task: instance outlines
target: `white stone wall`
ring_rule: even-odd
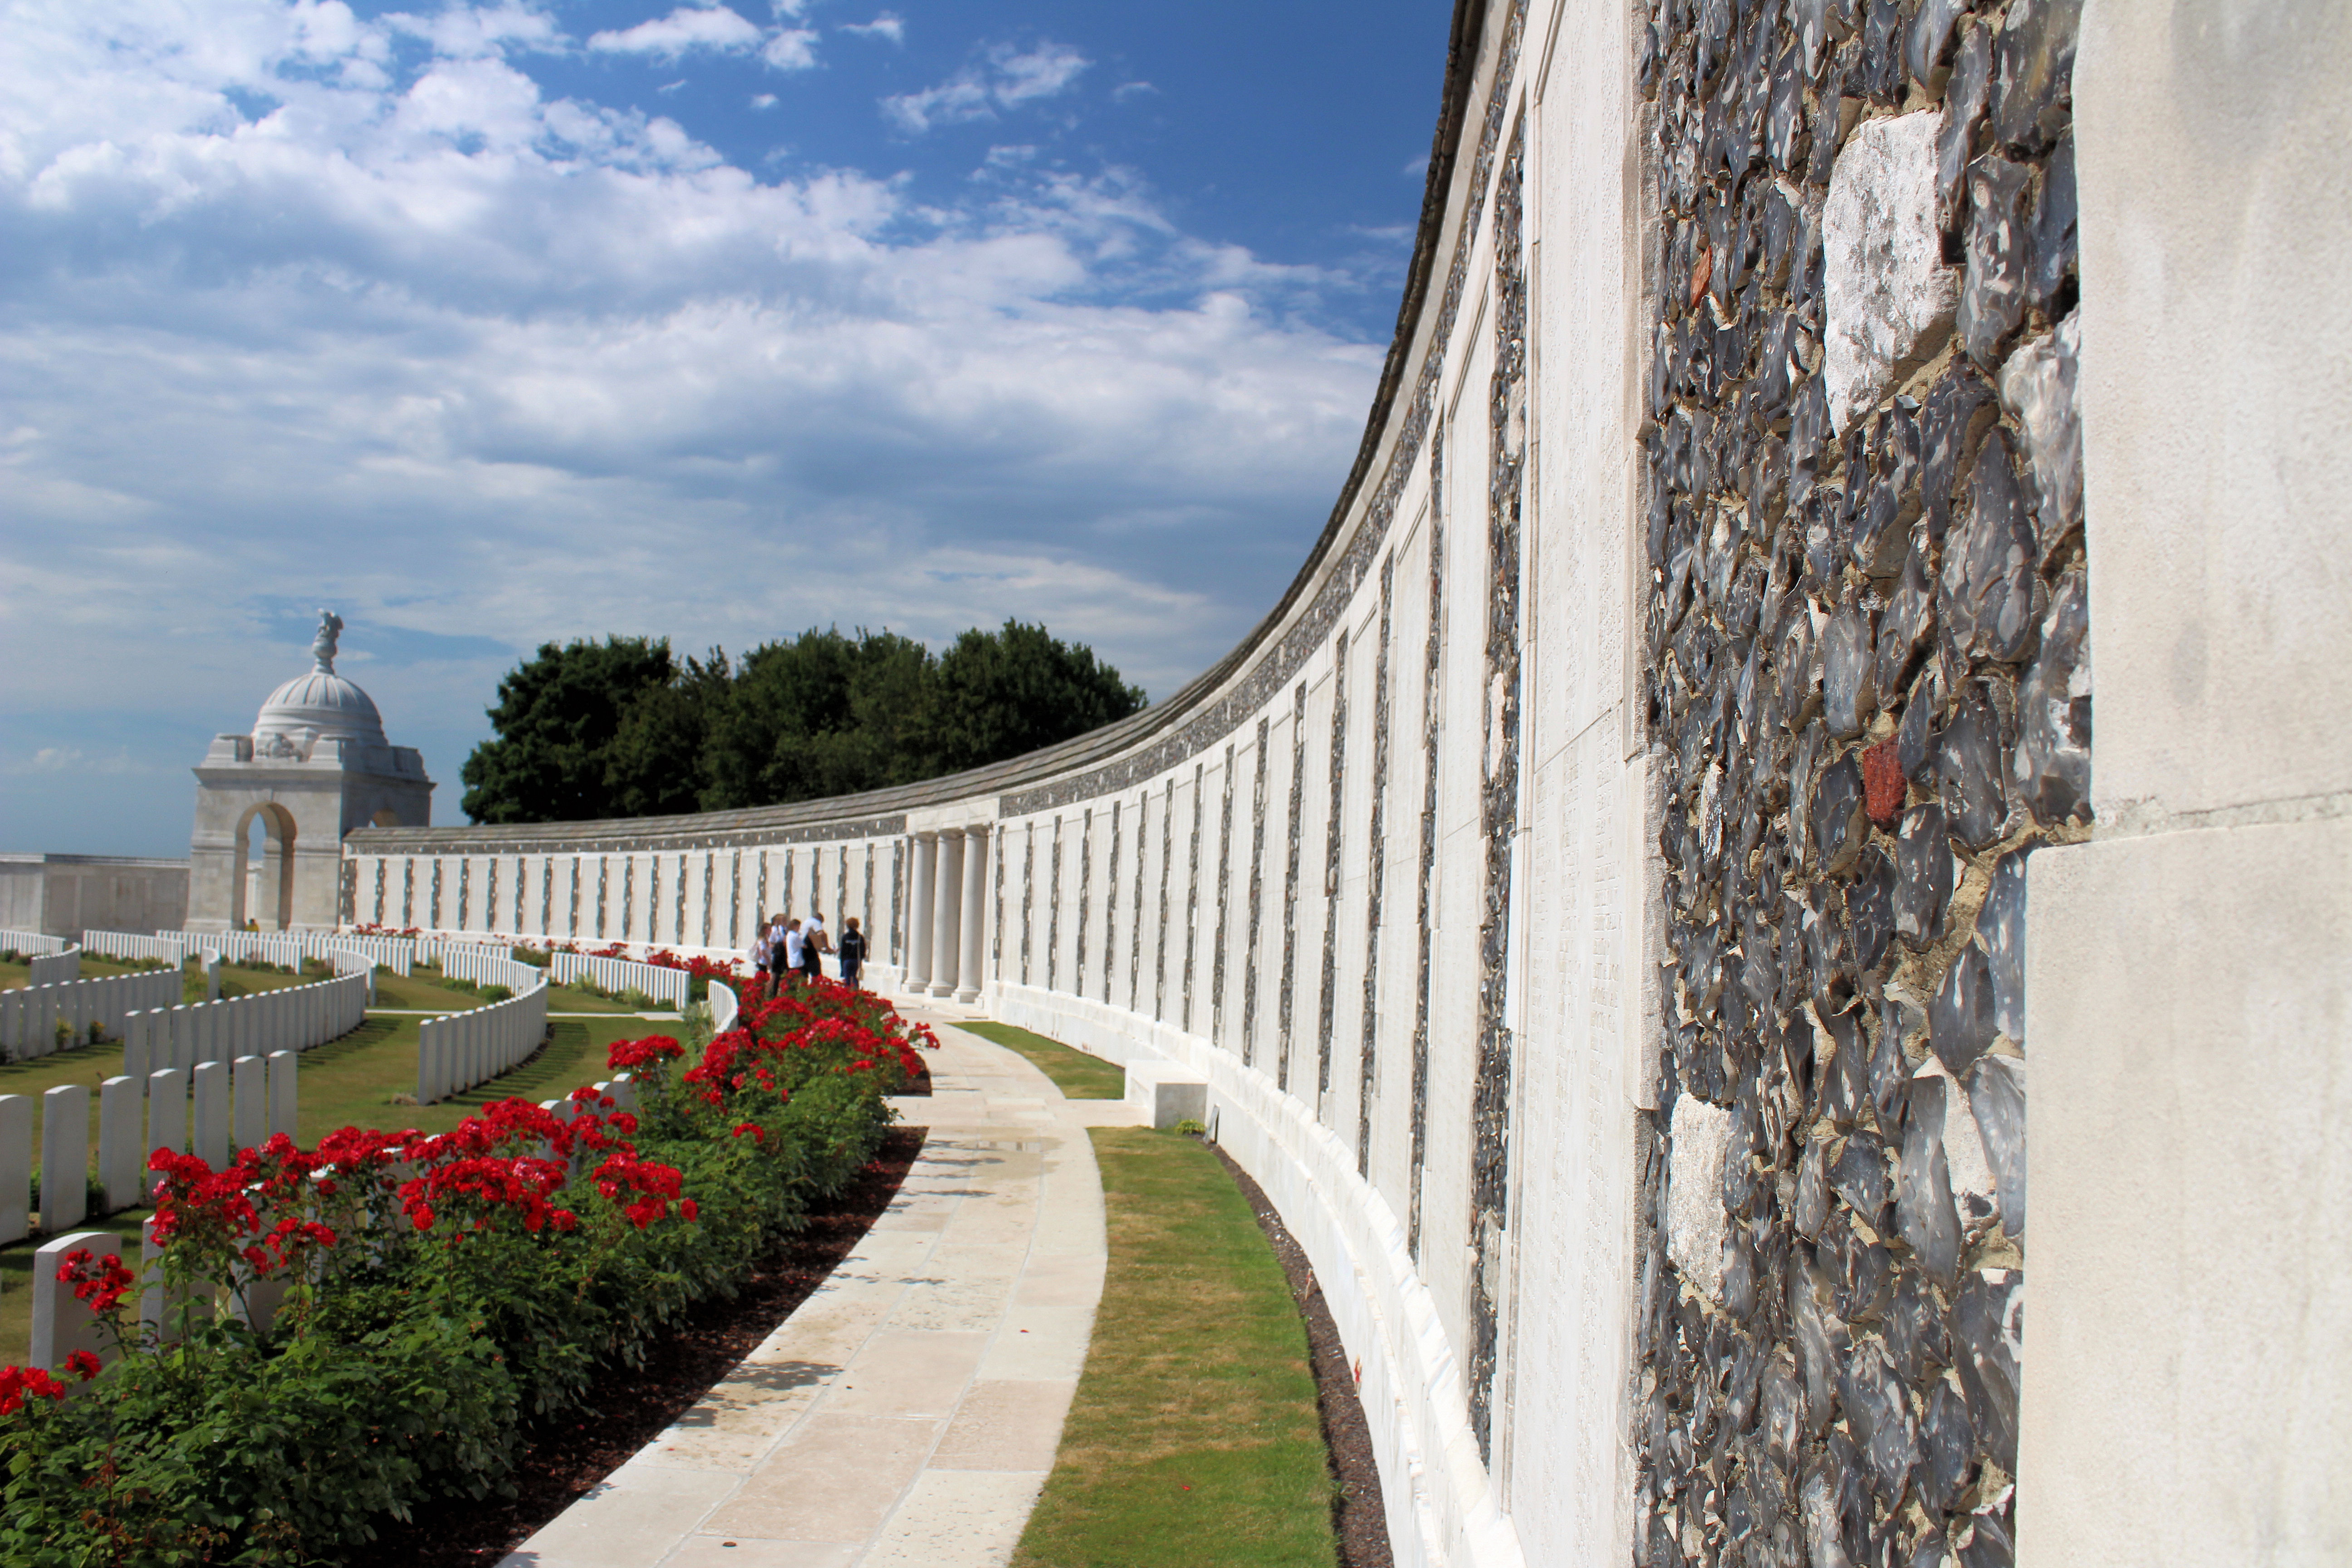
[[[1659,253],[1652,116],[1633,76],[1652,7],[1496,3],[1464,12],[1477,46],[1454,85],[1451,173],[1423,226],[1426,273],[1357,479],[1292,593],[1236,659],[1152,712],[1045,761],[874,795],[704,818],[357,834],[349,846],[355,922],[725,955],[764,910],[865,918],[876,985],[896,988],[948,902],[967,907],[940,837],[972,831],[980,974],[957,973],[992,1014],[1117,1060],[1164,1056],[1204,1076],[1219,1133],[1305,1244],[1360,1374],[1400,1563],[1622,1564],[1635,1554],[1634,1338],[1650,1219],[1640,1150],[1660,1135],[1662,802],[1643,714],[1642,453]],[[2323,6],[2226,22],[2093,4],[2079,66],[2084,461],[2100,696],[2095,836],[2031,863],[2032,1170],[2037,1198],[2019,1500],[2020,1555],[2033,1562],[2211,1562],[2273,1542],[2269,1562],[2319,1562],[2351,1527],[2327,1467],[2346,1445],[2345,1147],[2344,812],[2352,759],[2325,697],[2341,684],[2349,318],[2325,269],[2347,227],[2347,24]],[[1701,1204],[1676,1266],[1707,1275]],[[2198,1241],[2227,1234],[2252,1254],[2224,1268]],[[1688,1159],[1710,1107],[1683,1096]],[[1478,1196],[1479,1161],[1500,1156],[1500,1190]]]

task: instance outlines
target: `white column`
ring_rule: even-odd
[[[932,919],[933,892],[939,847],[938,836],[927,833],[915,835],[907,918],[908,952],[904,984],[909,994],[920,994],[928,989],[931,972],[933,923]]]
[[[965,858],[963,829],[941,829],[931,911],[932,963],[929,994],[936,997],[949,997],[956,991],[959,973],[961,897],[961,882]]]
[[[967,829],[963,847],[959,979],[953,999],[967,1004],[978,1000],[983,979],[982,942],[985,923],[983,911],[988,858],[989,829],[982,826]]]

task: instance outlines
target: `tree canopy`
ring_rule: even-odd
[[[824,628],[759,646],[734,661],[715,647],[705,658],[677,658],[665,639],[617,637],[544,646],[501,680],[489,716],[495,735],[477,747],[463,767],[463,810],[474,823],[509,824],[663,815],[779,804],[905,784],[997,762],[1074,737],[1141,710],[1145,695],[1083,645],[1056,639],[1044,627],[1009,619],[1000,631],[966,630],[940,655],[898,633]]]

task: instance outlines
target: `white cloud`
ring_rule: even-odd
[[[1005,43],[991,47],[979,59],[938,86],[882,100],[885,116],[908,134],[920,134],[935,126],[993,118],[1002,110],[1064,93],[1092,63],[1083,53],[1069,46],[1045,41],[1025,51]]]
[[[878,14],[871,22],[857,24],[841,24],[837,30],[845,33],[885,39],[895,44],[904,42],[905,24],[901,18],[888,11]]]
[[[457,770],[499,674],[541,639],[638,630],[736,648],[814,624],[890,626],[933,640],[1017,614],[1091,641],[1129,677],[1164,694],[1213,659],[1271,604],[1320,525],[1359,435],[1380,352],[1305,325],[1294,311],[1349,279],[1186,237],[1129,174],[1082,175],[1008,152],[957,207],[923,206],[898,183],[841,170],[762,180],[661,118],[544,94],[513,60],[562,43],[516,6],[445,10],[420,58],[410,23],[274,0],[220,0],[199,20],[168,1],[20,0],[0,62],[0,637],[22,677],[0,724],[0,756],[121,757],[158,770],[144,788],[185,844],[186,767],[305,658],[277,605],[336,605],[396,741],[424,746],[454,820]],[[110,847],[61,761],[10,790],[12,819],[57,847]],[[1045,50],[983,63],[989,112],[1066,88],[1085,62]]]
[[[1144,80],[1132,80],[1121,84],[1114,89],[1110,95],[1114,101],[1125,102],[1139,97],[1159,95],[1160,91],[1153,83]]]
[[[761,51],[762,59],[772,68],[783,70],[813,69],[816,63],[814,46],[818,35],[812,29],[797,28],[781,30],[769,37]]]
[[[77,777],[136,775],[159,772],[155,764],[132,756],[121,749],[109,755],[94,756],[75,746],[47,746],[35,749],[25,761],[0,766],[0,773],[18,775],[49,773]]]
[[[725,5],[679,5],[667,17],[650,20],[626,29],[601,31],[589,37],[588,47],[602,52],[643,54],[671,62],[698,48],[721,52],[744,50],[761,43],[762,29]]]
[[[756,110],[763,110],[772,108],[779,100],[777,95],[772,93],[760,93],[751,100],[751,107]]]

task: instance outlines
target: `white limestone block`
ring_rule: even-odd
[[[1927,110],[1903,116],[1870,120],[1854,128],[1834,165],[1823,213],[1825,390],[1832,425],[1839,432],[1937,352],[1950,332],[1958,294],[1958,269],[1945,266],[1935,213],[1939,111]]]
[[[1685,1278],[1713,1300],[1720,1300],[1723,1247],[1730,1221],[1722,1201],[1723,1171],[1735,1131],[1734,1114],[1685,1093],[1676,1100],[1671,1121],[1667,1203],[1668,1256]]]
[[[1204,1079],[1161,1058],[1141,1058],[1126,1062],[1125,1100],[1148,1110],[1154,1128],[1171,1131],[1180,1121],[1190,1119],[1206,1122],[1206,1083]]]

